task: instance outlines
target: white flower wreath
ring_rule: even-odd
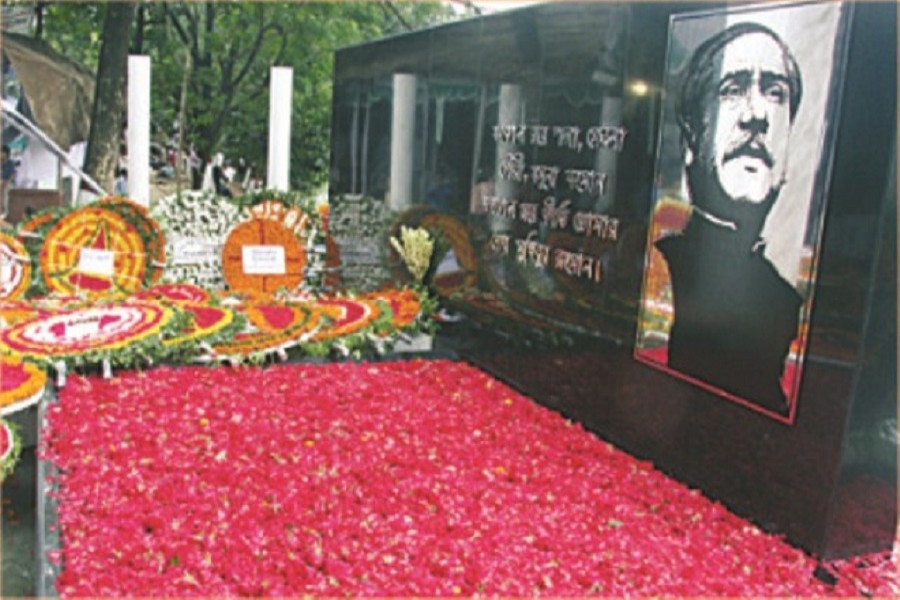
[[[167,243],[167,262],[162,281],[192,283],[208,289],[222,289],[224,285],[221,262],[221,250],[228,232],[242,218],[239,209],[227,200],[208,192],[187,191],[162,198],[156,203],[151,212],[165,232]]]

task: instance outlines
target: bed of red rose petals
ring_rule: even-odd
[[[58,497],[62,550],[50,557],[64,565],[56,586],[63,596],[302,595],[427,596],[462,595],[753,595],[858,595],[851,572],[830,588],[812,577],[816,561],[644,463],[631,457],[470,366],[456,361],[415,361],[281,365],[267,368],[161,368],[148,373],[124,372],[111,380],[73,376],[50,411],[42,455],[60,466]],[[865,580],[869,594],[896,596],[897,577],[890,558]]]

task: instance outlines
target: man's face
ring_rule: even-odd
[[[770,37],[759,32],[739,37],[729,43],[721,54],[718,77],[714,76],[704,96],[703,122],[696,150],[698,159],[708,175],[715,177],[726,197],[732,201],[758,204],[773,200],[784,181],[791,123],[789,101],[790,97],[785,65],[781,49]]]

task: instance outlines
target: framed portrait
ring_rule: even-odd
[[[634,358],[738,404],[790,425],[794,421],[804,362],[835,131],[851,9],[851,4],[812,2],[750,6],[675,15],[670,21],[653,205],[649,224]]]

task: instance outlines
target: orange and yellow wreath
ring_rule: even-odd
[[[48,289],[53,292],[68,294],[83,292],[92,295],[106,295],[121,292],[132,292],[140,288],[143,283],[147,261],[147,253],[142,239],[133,225],[115,212],[101,208],[90,206],[75,210],[61,218],[47,234],[40,252],[40,270]],[[109,269],[96,267],[97,261],[89,262],[86,258],[90,252],[92,257],[111,258]]]
[[[30,402],[36,400],[42,395],[47,382],[46,371],[33,363],[25,361],[18,357],[10,356],[0,356],[0,371],[2,375],[0,379],[0,408],[21,402]]]
[[[10,235],[0,232],[0,299],[12,299],[21,298],[31,283],[32,266],[30,257],[24,245]]]
[[[241,291],[245,290],[272,293],[280,289],[294,290],[303,281],[306,262],[306,253],[294,233],[279,221],[262,218],[254,218],[239,224],[232,229],[227,238],[222,253],[222,263],[224,278],[230,289]],[[249,265],[245,262],[247,250],[253,247],[268,247],[281,248],[283,252],[284,264],[283,272],[248,273]]]
[[[150,214],[149,210],[142,205],[128,198],[120,196],[109,196],[98,201],[97,205],[117,213],[134,226],[144,242],[148,255],[147,273],[145,279],[145,284],[151,285],[159,281],[163,274],[166,261],[166,239],[163,231],[159,224]]]

